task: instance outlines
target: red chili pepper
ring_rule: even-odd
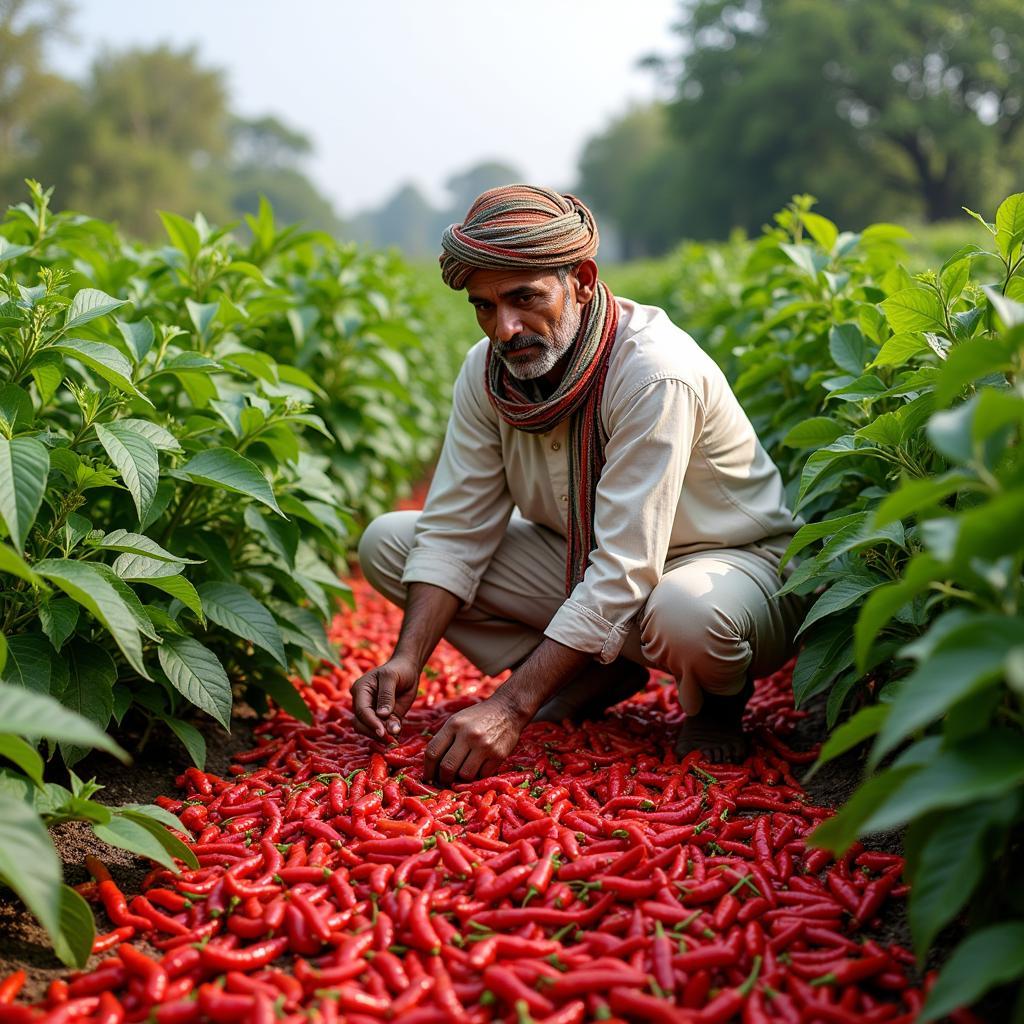
[[[0,983],[0,1005],[8,1005],[12,1003],[24,985],[26,978],[26,973],[22,968],[15,971],[3,979]]]
[[[134,974],[142,979],[144,996],[147,1002],[151,1005],[160,1003],[166,994],[169,980],[164,966],[126,943],[118,948],[118,955],[130,974]]]
[[[284,952],[288,947],[288,938],[278,937],[261,942],[243,949],[229,949],[209,943],[201,951],[202,963],[206,968],[222,972],[233,970],[244,972],[266,966]]]

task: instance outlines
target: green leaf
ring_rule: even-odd
[[[812,417],[797,424],[786,434],[781,443],[787,447],[802,448],[812,447],[816,448],[831,444],[846,432],[846,426],[828,417]]]
[[[209,581],[201,584],[198,588],[204,611],[209,619],[271,654],[282,667],[288,666],[280,631],[270,611],[258,601],[242,586],[225,582]]]
[[[268,506],[279,515],[285,518],[278,505],[270,484],[255,463],[234,451],[226,448],[211,448],[198,453],[180,471],[194,482],[246,495]]]
[[[874,513],[874,523],[879,526],[933,509],[943,500],[961,490],[978,490],[981,486],[973,475],[959,470],[954,470],[941,475],[919,479],[904,480],[899,488],[882,501]]]
[[[154,340],[155,334],[152,322],[148,318],[138,321],[129,323],[119,319],[115,321],[120,332],[133,356],[136,363],[141,363],[152,347]]]
[[[849,621],[844,620],[830,622],[821,627],[820,632],[805,644],[799,655],[793,673],[794,700],[798,707],[806,700],[823,690],[833,679],[853,664],[853,653],[849,643]]]
[[[52,348],[78,360],[87,366],[101,377],[120,390],[143,400],[148,404],[152,404],[148,398],[137,390],[132,380],[132,366],[126,357],[116,348],[106,343],[80,339],[63,339],[52,346]]]
[[[811,245],[781,243],[779,247],[799,269],[813,281],[817,279],[818,272],[828,264],[828,257],[816,253]]]
[[[947,331],[943,306],[936,292],[929,288],[915,286],[900,290],[883,301],[881,305],[894,331],[898,333],[926,331],[933,331],[941,334]]]
[[[205,769],[206,755],[206,742],[201,732],[189,723],[177,718],[163,715],[159,717],[171,730],[183,745],[195,765],[201,770]]]
[[[0,790],[0,874],[52,937],[58,932],[60,925],[62,873],[60,862],[46,828],[34,809],[27,803]]]
[[[0,415],[16,434],[28,428],[32,423],[35,417],[35,412],[32,400],[28,392],[24,389],[12,383],[0,385]]]
[[[114,572],[113,568],[103,563],[91,563],[100,574],[110,583],[129,609],[141,634],[159,643],[160,637],[156,631],[140,600],[133,590]]]
[[[878,704],[861,709],[858,713],[834,731],[822,747],[817,759],[803,780],[805,784],[825,764],[855,747],[871,736],[875,735],[882,726],[890,712],[890,705]]]
[[[178,868],[162,842],[147,828],[141,824],[126,817],[119,816],[115,808],[109,824],[95,824],[92,829],[100,840],[114,846],[153,860],[176,873]]]
[[[140,578],[136,581],[158,589],[181,602],[205,625],[206,621],[200,596],[188,579],[180,575],[172,575],[163,577],[149,576]]]
[[[788,562],[802,550],[815,541],[825,537],[831,537],[846,527],[855,523],[859,525],[865,522],[868,516],[867,512],[857,512],[804,525],[797,531],[783,555],[780,562],[780,568],[784,567]]]
[[[1007,261],[1014,261],[1019,254],[1019,248],[1024,240],[1024,193],[1017,193],[1007,197],[998,207],[995,220],[996,231],[995,240],[1000,253]]]
[[[838,238],[838,229],[832,221],[818,214],[808,211],[802,211],[799,215],[808,232],[821,247],[827,252],[831,252]]]
[[[990,835],[994,828],[1007,827],[1012,819],[1015,809],[1013,802],[991,800],[943,814],[924,842],[913,874],[909,908],[909,915],[915,951],[921,962],[939,931],[953,920],[970,897],[989,862],[989,851],[995,846]]]
[[[186,256],[190,264],[194,261],[201,247],[200,235],[194,225],[180,215],[166,211],[158,211],[171,243]]]
[[[60,922],[58,932],[51,935],[55,954],[67,967],[83,968],[90,957],[95,937],[95,924],[91,909],[85,900],[78,892],[66,885],[60,885]]]
[[[140,555],[160,561],[181,564],[199,564],[197,560],[193,560],[171,553],[149,537],[142,534],[130,532],[123,529],[115,529],[87,542],[92,547],[102,550],[109,550]]]
[[[1021,977],[1024,960],[1024,921],[1011,921],[989,926],[971,934],[954,950],[929,994],[918,1020],[922,1024],[939,1019],[959,1007],[972,1004],[992,987]]]
[[[159,461],[157,448],[146,438],[115,421],[106,426],[99,423],[93,424],[96,435],[114,465],[118,470],[135,503],[140,523],[145,520],[157,488],[159,477]]]
[[[146,829],[161,845],[170,856],[185,863],[189,868],[198,869],[199,864],[195,854],[188,846],[168,830],[167,823],[162,817],[155,816],[149,807],[143,809],[141,805],[125,805],[112,809],[115,817],[123,817]],[[175,818],[170,827],[187,834],[188,830]]]
[[[194,639],[187,637],[167,636],[158,650],[158,656],[162,667],[172,685],[192,703],[209,714],[229,731],[232,700],[230,683],[222,665],[214,653]]]
[[[178,452],[182,450],[180,444],[171,432],[155,422],[138,418],[126,417],[113,422],[146,438],[160,451]]]
[[[954,566],[966,566],[975,558],[991,560],[1021,549],[1020,524],[1024,515],[1024,487],[1007,491],[979,506],[950,518],[952,551],[935,551]],[[929,520],[924,526],[936,524],[941,520]],[[926,541],[930,549],[933,545],[930,535]]]
[[[312,725],[312,712],[301,695],[285,676],[267,673],[252,681],[253,685],[269,694],[282,709],[298,720]]]
[[[29,583],[35,587],[47,589],[45,582],[34,572],[22,556],[4,544],[0,544],[0,573],[6,573],[17,577]]]
[[[46,486],[50,462],[48,450],[41,442],[33,438],[18,437],[11,440],[0,438],[0,515],[16,550],[19,554],[24,550],[25,542],[38,512]]]
[[[871,447],[860,442],[852,434],[843,436],[833,443],[812,453],[808,458],[801,474],[797,505],[801,504],[804,498],[825,471],[830,469],[837,461],[851,456],[863,453],[865,449]]]
[[[41,627],[55,650],[59,652],[67,640],[74,632],[78,624],[80,608],[78,604],[66,597],[42,601],[39,606],[39,614]]]
[[[37,786],[42,787],[43,783],[43,760],[34,747],[19,737],[11,734],[0,734],[0,757],[5,758],[15,763]]]
[[[861,608],[854,630],[854,641],[853,648],[858,669],[863,672],[869,657],[871,646],[880,630],[888,623],[897,612],[933,581],[942,577],[943,570],[940,562],[928,554],[918,554],[908,563],[900,580],[880,587],[873,592]]]
[[[978,397],[976,395],[952,409],[937,412],[931,416],[926,429],[928,439],[936,450],[956,463],[965,464],[972,460],[974,449],[972,438],[972,423]]]
[[[45,639],[37,635],[20,635],[7,638],[7,656],[3,668],[0,672],[0,682],[19,687],[37,693],[46,694],[50,693],[52,668],[51,655],[52,648]]]
[[[265,515],[251,505],[245,508],[244,519],[247,526],[263,536],[270,548],[277,552],[290,568],[294,568],[295,558],[300,537],[299,527],[295,522]]]
[[[959,701],[1001,680],[1004,658],[1021,638],[1021,620],[989,615],[975,615],[943,637],[929,658],[918,666],[912,674],[901,682],[898,696],[891,706],[891,712],[872,749],[868,766],[872,769],[905,738],[946,713]]]
[[[983,336],[962,342],[952,349],[942,366],[936,381],[934,396],[937,407],[944,407],[957,397],[967,384],[993,373],[1013,370],[1017,345],[1007,338],[991,338]]]
[[[31,250],[32,246],[20,245],[15,245],[11,243],[5,238],[0,235],[0,263],[20,257]]]
[[[76,328],[95,319],[104,316],[126,304],[127,300],[116,299],[97,289],[91,288],[85,288],[77,292],[73,299],[63,326],[63,332]]]
[[[86,609],[108,629],[132,668],[147,680],[152,679],[144,666],[138,624],[132,611],[118,592],[104,576],[101,568],[94,564],[67,559],[45,559],[34,566],[39,575],[55,584]]]
[[[1024,749],[1019,734],[1003,730],[992,730],[971,737],[954,747],[940,751],[923,767],[905,780],[879,804],[861,826],[862,832],[873,832],[901,826],[911,819],[937,809],[956,807],[1001,795],[1024,783]]]
[[[209,328],[219,309],[219,302],[207,303],[197,303],[190,299],[185,300],[187,310],[198,335],[202,339],[207,339]]]
[[[846,609],[863,599],[865,595],[876,589],[885,582],[884,578],[864,575],[856,575],[840,578],[814,602],[796,635],[798,636],[809,627],[823,618]]]
[[[274,614],[300,633],[305,639],[305,649],[326,662],[336,664],[338,651],[329,641],[322,620],[309,609],[276,601],[273,607]]]
[[[867,359],[868,345],[859,327],[853,323],[833,324],[829,333],[829,351],[834,363],[841,369],[857,377],[863,372]]]
[[[61,697],[62,703],[74,713],[94,723],[101,731],[109,723],[113,709],[113,686],[117,677],[115,665],[107,652],[95,644],[79,639],[70,645],[65,658],[68,672],[68,683]],[[90,745],[64,740],[65,758],[69,763],[81,758],[67,755],[71,747],[79,748],[84,752]]]
[[[30,372],[37,388],[40,406],[44,407],[49,404],[65,376],[65,365],[63,357],[59,353],[49,350],[45,350],[34,356],[29,365]]]
[[[928,350],[928,346],[920,332],[894,334],[884,342],[871,364],[870,368],[894,366],[901,366],[907,363],[911,357]]]
[[[821,823],[811,834],[807,841],[808,846],[825,849],[840,854],[850,847],[861,832],[863,823],[871,814],[879,803],[883,801],[917,771],[916,767],[892,768],[867,780],[861,784],[833,817]]]

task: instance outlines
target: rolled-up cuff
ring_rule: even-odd
[[[546,636],[574,649],[594,654],[601,663],[610,663],[618,656],[627,636],[631,623],[616,625],[586,606],[567,598],[551,619],[544,632]]]
[[[416,582],[428,583],[443,588],[462,600],[462,610],[469,608],[474,600],[479,584],[479,577],[468,564],[451,554],[414,547],[408,555],[401,579],[402,584],[406,585]]]

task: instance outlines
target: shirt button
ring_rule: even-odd
[[[560,450],[561,444],[557,441],[553,441],[551,445],[552,450],[556,451]]]
[[[566,494],[562,494],[559,499],[563,502],[567,502],[567,496]]]

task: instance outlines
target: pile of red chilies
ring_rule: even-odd
[[[357,579],[358,612],[345,612],[333,624],[341,668],[324,669],[303,692],[315,715],[308,727],[280,711],[258,728],[259,746],[236,757],[226,780],[190,767],[180,779],[185,798],[157,800],[186,824],[199,869],[152,870],[139,896],[124,895],[99,861],[88,861],[96,881],[79,889],[105,910],[114,928],[96,939],[97,965],[52,984],[37,1006],[13,1005],[18,978],[0,985],[0,1024],[147,1021],[174,1024],[202,1021],[442,1024],[491,1021],[573,1024],[585,1020],[760,1024],[769,1021],[839,1024],[910,1024],[924,1000],[907,950],[866,937],[891,900],[903,896],[900,857],[855,847],[839,860],[805,846],[805,837],[830,811],[809,805],[793,773],[815,756],[793,751],[779,738],[795,724],[788,669],[758,683],[748,716],[757,743],[743,764],[719,766],[672,754],[672,734],[681,717],[672,688],[659,679],[605,720],[579,726],[531,725],[501,775],[440,791],[421,780],[427,736],[452,713],[495,688],[445,643],[432,658],[400,744],[381,752],[352,729],[350,683],[389,655],[401,615]]]

